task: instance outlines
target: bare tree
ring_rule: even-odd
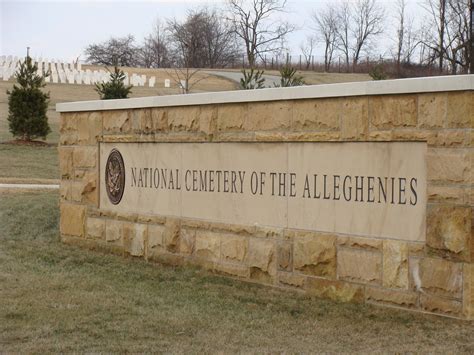
[[[141,49],[141,57],[142,65],[146,67],[150,67],[157,68],[166,67],[170,65],[169,41],[164,24],[159,20],[157,20],[153,28],[153,31],[144,39],[144,43]]]
[[[397,65],[397,72],[400,76],[401,64],[406,63],[410,63],[413,54],[420,42],[417,39],[413,25],[414,21],[413,16],[409,16],[406,12],[407,0],[397,0],[396,4],[395,13],[396,30],[395,43],[394,58]]]
[[[469,1],[467,0],[448,0],[446,18],[446,23],[445,46],[444,52],[446,60],[450,63],[451,74],[456,74],[459,66],[463,70],[461,71],[467,72],[470,61],[469,40],[470,26]]]
[[[117,66],[134,66],[138,64],[139,60],[137,55],[138,51],[135,42],[134,36],[130,35],[121,38],[113,37],[106,41],[98,44],[91,44],[84,50],[87,57],[87,61],[94,64]]]
[[[396,5],[396,19],[398,23],[396,31],[396,51],[395,58],[397,66],[397,72],[399,76],[400,74],[402,57],[403,53],[403,48],[405,41],[405,36],[406,24],[405,26],[406,18],[406,0],[397,0]]]
[[[202,31],[203,41],[206,52],[207,66],[211,68],[218,67],[225,67],[234,62],[238,56],[238,51],[235,33],[232,26],[232,23],[226,19],[224,15],[215,10],[210,10],[206,9],[201,12],[203,22]]]
[[[196,11],[189,11],[186,18],[181,22],[175,19],[168,21],[168,30],[170,34],[170,40],[173,50],[175,62],[180,66],[184,66],[193,68],[214,67],[224,67],[236,60],[238,53],[234,32],[223,15],[218,13],[216,10],[203,9]]]
[[[319,12],[314,12],[312,15],[312,19],[319,38],[324,44],[325,48],[324,53],[324,57],[325,71],[329,71],[335,49],[336,49],[338,37],[338,20],[344,20],[342,19],[338,19],[337,11],[334,6],[328,3],[326,7],[323,11]],[[348,31],[345,33],[341,33],[341,36],[348,35]],[[341,15],[345,14],[342,11]],[[347,54],[348,56],[348,49]]]
[[[281,40],[296,28],[287,22],[280,19],[275,19],[276,14],[285,12],[285,7],[288,0],[228,0],[228,4],[235,33],[243,42],[248,62],[250,67],[254,67],[258,57],[262,59],[265,53],[273,52],[281,50]]]
[[[348,1],[343,1],[335,8],[336,10],[337,27],[336,28],[336,40],[338,50],[343,54],[345,61],[347,71],[349,68],[349,62],[351,45],[350,41],[351,21],[351,12],[350,5]]]
[[[424,43],[430,50],[430,55],[429,62],[432,62],[438,59],[438,69],[440,73],[443,71],[443,62],[445,55],[445,48],[446,8],[447,0],[426,0],[422,5],[424,9],[428,12],[428,17],[426,25],[428,29],[434,29],[434,31],[425,31],[429,35],[423,39]]]
[[[354,41],[352,51],[353,66],[357,64],[360,58],[362,50],[367,48],[369,46],[372,39],[383,32],[384,9],[374,0],[359,0],[354,3],[352,16],[353,22],[352,34]]]
[[[312,36],[307,36],[306,40],[300,44],[300,49],[302,52],[305,59],[305,66],[306,70],[308,70],[312,63],[313,59],[313,53],[316,46],[316,37]]]

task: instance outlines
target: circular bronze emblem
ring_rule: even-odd
[[[108,197],[112,204],[118,204],[121,200],[123,195],[125,184],[125,169],[124,162],[122,156],[118,150],[113,149],[110,153],[106,163],[105,178],[105,183]]]

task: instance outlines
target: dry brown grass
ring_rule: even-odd
[[[17,194],[2,194],[0,200],[0,350],[6,353],[25,353],[118,352],[122,353],[161,352],[184,353],[246,352],[267,353],[283,352],[296,353],[335,352],[397,352],[474,353],[474,323],[366,305],[343,304],[312,298],[299,294],[231,280],[193,268],[173,268],[148,263],[143,260],[106,255],[61,244],[58,239],[58,197],[56,193],[23,193]]]

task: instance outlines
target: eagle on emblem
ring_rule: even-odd
[[[108,162],[107,173],[107,185],[109,189],[109,192],[113,195],[115,195],[120,191],[121,187],[120,177],[121,171],[120,164],[118,164],[118,162],[112,160]]]

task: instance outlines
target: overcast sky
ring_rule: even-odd
[[[113,36],[123,36],[131,33],[139,41],[150,32],[157,18],[182,18],[188,9],[209,5],[223,6],[226,0],[163,0],[93,1],[79,1],[59,0],[53,1],[31,0],[0,0],[0,54],[25,56],[27,46],[31,46],[30,55],[40,57],[70,60],[79,56],[84,59],[83,51],[87,45],[103,41]],[[288,0],[288,19],[300,28],[288,38],[288,45],[291,53],[300,54],[299,45],[310,31],[311,22],[310,14],[324,6],[327,0]],[[379,42],[387,56],[392,29],[390,23],[395,0],[383,0],[383,4],[387,10],[386,37]],[[419,10],[415,0],[409,0],[410,12],[415,15]],[[321,55],[320,50],[316,55]]]

